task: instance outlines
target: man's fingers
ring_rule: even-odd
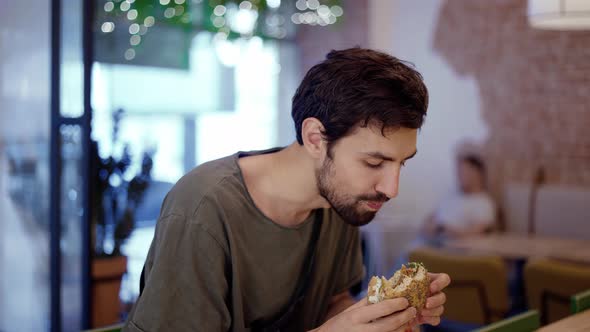
[[[424,309],[420,312],[422,316],[431,317],[441,316],[444,312],[444,306],[440,306],[430,309]]]
[[[443,305],[446,301],[446,295],[443,293],[439,293],[433,296],[432,296],[427,299],[425,307],[428,309],[434,308]]]
[[[406,309],[409,305],[408,299],[403,298],[396,298],[382,301],[378,303],[360,307],[355,310],[353,317],[353,322],[358,323],[367,323],[382,317],[388,316],[396,312]]]
[[[439,292],[450,284],[451,280],[448,274],[444,273],[429,273],[429,276],[431,280],[430,289],[431,294],[434,294]]]
[[[345,312],[359,308],[364,307],[369,305],[368,299],[365,297],[363,298],[351,306],[345,309],[343,312]]]
[[[421,316],[419,321],[420,321],[421,324],[427,324],[435,326],[439,324],[440,324],[440,317],[436,316],[437,317]]]
[[[386,317],[381,318],[371,323],[367,331],[373,332],[374,331],[393,331],[391,330],[400,331],[404,331],[410,322],[416,317],[417,311],[414,307],[409,307],[403,311]]]

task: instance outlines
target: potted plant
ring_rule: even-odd
[[[97,141],[92,141],[90,152],[91,162],[91,181],[90,190],[92,234],[92,242],[93,254],[91,270],[92,290],[92,326],[95,327],[118,323],[120,310],[119,293],[122,277],[126,271],[127,259],[121,252],[121,247],[130,236],[135,226],[135,213],[149,185],[153,165],[152,152],[143,152],[141,166],[138,171],[133,172],[131,166],[132,159],[126,144],[120,156],[111,155],[105,158],[99,157]],[[118,144],[118,124],[123,112],[120,109],[114,115],[113,146]]]

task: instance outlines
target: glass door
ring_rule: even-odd
[[[49,244],[50,240],[49,195],[50,169],[49,139],[50,135],[50,58],[51,29],[50,0],[0,1],[0,99],[0,274],[0,332],[21,331],[48,331],[50,327],[50,265]]]
[[[0,274],[0,332],[23,331],[79,331],[88,326],[88,267],[89,247],[87,177],[88,168],[87,147],[89,143],[89,87],[87,80],[89,68],[87,40],[90,5],[82,1],[26,0],[0,3],[0,106]]]

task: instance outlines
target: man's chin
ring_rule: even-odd
[[[341,215],[341,216],[346,223],[350,225],[358,227],[363,226],[368,224],[375,218],[376,212],[365,212],[367,213],[359,214],[353,217],[351,216],[346,217]]]

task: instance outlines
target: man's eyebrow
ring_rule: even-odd
[[[388,161],[396,161],[396,159],[385,155],[380,152],[368,152],[364,153],[364,154],[371,157],[380,159]],[[412,158],[417,154],[417,150],[415,150],[412,154],[404,159],[404,161],[408,160]]]
[[[417,150],[415,150],[412,154],[404,159],[404,160],[408,160],[412,158],[417,154]]]

